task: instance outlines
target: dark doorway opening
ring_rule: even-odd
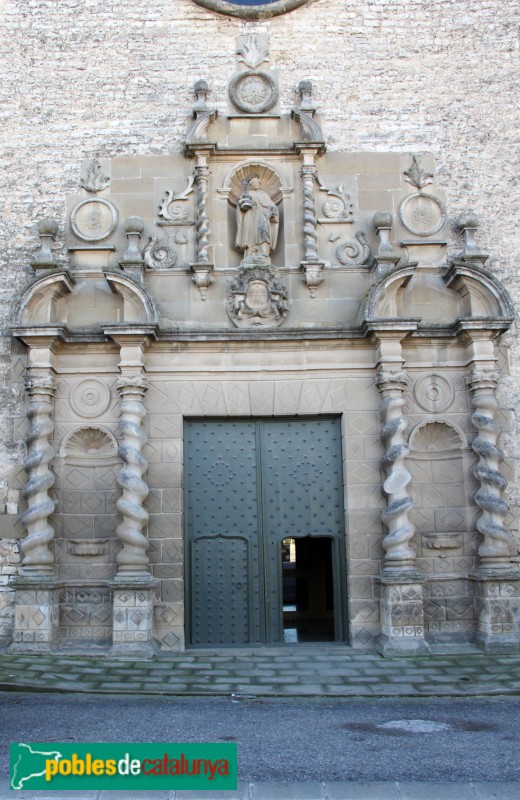
[[[283,607],[283,639],[285,643],[293,643],[327,641],[335,641],[333,577],[332,556],[332,539],[327,537],[308,537],[285,539],[282,543],[282,585]]]

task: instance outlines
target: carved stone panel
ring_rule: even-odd
[[[287,301],[287,290],[275,269],[268,267],[243,267],[239,272],[235,280],[231,283],[228,294],[228,313],[234,325],[247,328],[265,326],[278,326],[283,323],[289,312]]]

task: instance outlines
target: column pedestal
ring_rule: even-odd
[[[59,618],[59,590],[58,585],[54,578],[38,577],[21,577],[13,578],[10,585],[15,589],[15,622],[13,642],[9,651],[23,653],[48,652],[56,649],[58,644]]]
[[[478,626],[476,639],[479,646],[486,652],[506,653],[520,651],[520,577],[519,570],[514,568],[509,570],[481,570],[470,577],[476,582],[476,607]]]
[[[146,579],[140,580],[136,579],[132,580],[116,578],[113,583],[113,642],[110,655],[149,658],[155,655],[158,650],[153,638],[153,611],[157,581]]]
[[[378,648],[381,653],[386,656],[406,656],[426,654],[430,653],[430,648],[424,637],[423,588],[424,576],[415,572],[404,571],[394,574],[383,574],[377,578],[380,588],[381,635],[379,639]]]

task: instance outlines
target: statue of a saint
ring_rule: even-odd
[[[237,204],[237,226],[236,247],[245,252],[244,261],[270,263],[270,253],[275,249],[278,235],[279,217],[278,208],[266,191],[261,188],[261,182],[258,177],[254,176],[248,180],[244,180],[244,192]]]

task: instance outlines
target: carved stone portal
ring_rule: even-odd
[[[276,270],[271,267],[251,267],[243,266],[230,286],[228,297],[228,313],[233,323],[238,327],[280,326],[288,315],[289,309],[287,303],[287,290]]]

